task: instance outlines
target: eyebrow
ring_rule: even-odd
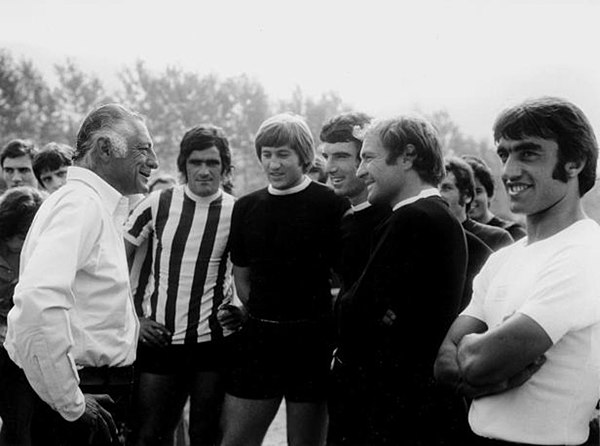
[[[511,148],[501,145],[498,146],[497,151],[502,150],[514,151],[533,150],[537,150],[537,151],[541,150],[541,146],[539,144],[532,142],[521,142],[523,143],[518,143]]]

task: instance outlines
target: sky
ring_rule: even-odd
[[[552,1],[548,0],[422,0],[418,1],[386,0],[303,0],[299,1],[235,0],[160,0],[0,0],[0,46],[9,49],[14,56],[30,58],[44,71],[51,74],[53,64],[71,58],[112,85],[116,72],[142,58],[152,70],[162,70],[170,64],[203,74],[215,73],[225,77],[245,73],[259,80],[272,98],[288,98],[296,85],[313,97],[333,89],[353,108],[378,116],[388,116],[415,110],[428,113],[445,108],[465,134],[478,138],[490,138],[494,118],[504,107],[527,98],[544,95],[556,95],[572,100],[585,111],[597,132],[600,127],[600,2],[587,0]]]

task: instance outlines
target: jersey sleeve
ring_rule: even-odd
[[[152,194],[145,199],[138,205],[135,208],[129,217],[124,228],[124,238],[134,245],[139,247],[142,243],[150,237],[154,228],[153,211],[157,202],[160,192],[155,193],[157,194]]]

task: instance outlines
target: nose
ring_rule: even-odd
[[[518,161],[511,155],[509,155],[504,163],[501,176],[503,181],[508,181],[517,179],[521,174],[521,167]]]
[[[274,157],[269,160],[269,168],[274,169],[276,169],[280,167],[281,165],[281,163],[279,159],[275,157]]]
[[[160,166],[159,165],[158,159],[155,151],[154,148],[151,148],[148,155],[147,164],[151,169],[156,169]]]
[[[199,173],[201,176],[205,176],[209,174],[210,171],[206,163],[202,163],[199,167]]]
[[[326,172],[328,173],[332,173],[336,171],[337,171],[337,166],[333,163],[331,159],[327,159],[327,160],[324,167]]]
[[[356,176],[364,180],[367,174],[365,163],[362,159],[361,161],[356,172]]]

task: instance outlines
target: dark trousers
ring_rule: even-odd
[[[38,397],[31,387],[23,371],[11,361],[4,348],[0,348],[0,417],[4,422],[0,434],[0,446],[24,445],[29,446],[76,446],[114,444],[109,442],[105,443],[99,440],[98,436],[91,442],[89,429],[78,421],[72,422],[67,421]],[[86,394],[109,394],[115,402],[115,407],[107,408],[118,426],[121,444],[125,444],[127,433],[133,371],[131,367],[121,369],[95,368],[80,370],[80,388]]]

